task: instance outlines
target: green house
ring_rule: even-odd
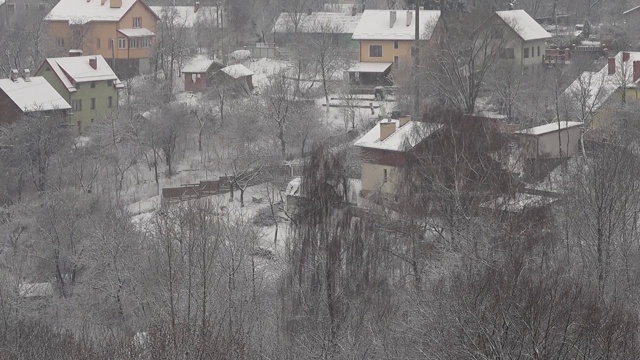
[[[90,56],[76,56],[56,58],[47,58],[38,69],[36,74],[45,78],[52,86],[72,107],[70,119],[71,125],[77,127],[77,134],[82,134],[95,121],[108,115],[118,107],[118,90],[124,86],[101,55],[94,55]]]

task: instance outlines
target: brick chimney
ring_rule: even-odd
[[[91,67],[95,70],[97,69],[97,59],[94,55],[94,57],[89,58],[89,63]]]
[[[401,127],[408,123],[411,119],[411,116],[407,115],[405,116],[401,116],[399,119],[399,127]]]
[[[386,120],[388,121],[383,121],[379,123],[380,129],[380,141],[384,140],[395,132],[396,128],[396,124],[395,122],[391,120]]]
[[[101,6],[103,6],[106,2],[108,0],[101,0]]]
[[[17,82],[18,76],[18,70],[16,69],[12,69],[10,72],[10,78],[13,82]]]
[[[611,75],[615,74],[616,70],[616,61],[615,57],[612,57],[608,58],[608,74]]]
[[[83,55],[83,51],[79,49],[70,49],[68,55],[70,57],[76,57],[81,56]]]
[[[394,28],[393,27],[396,21],[396,12],[395,10],[391,10],[390,13],[390,28]]]
[[[196,1],[194,5],[194,13],[197,13],[198,9],[199,11],[200,6],[200,2]]]
[[[122,6],[122,0],[110,0],[110,8],[121,8]]]
[[[627,62],[630,58],[630,53],[626,51],[624,51],[623,54],[623,62]]]
[[[410,26],[413,18],[413,15],[411,11],[409,10],[407,10],[406,15],[406,26]]]
[[[31,81],[30,76],[30,70],[28,69],[24,69],[23,72],[23,78],[25,82],[29,82]]]
[[[635,82],[639,80],[640,78],[640,61],[633,61],[633,82]]]

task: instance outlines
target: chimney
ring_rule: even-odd
[[[615,74],[616,70],[615,71],[616,65],[616,61],[615,57],[612,57],[608,58],[608,75],[612,75]]]
[[[635,82],[639,80],[640,78],[640,61],[633,61],[633,82]]]
[[[357,8],[354,4],[354,6],[352,6],[351,11],[351,16],[355,16],[357,13]]]
[[[380,141],[384,140],[395,132],[396,128],[396,124],[395,122],[391,120],[387,120],[387,122],[383,121],[379,123],[380,129]]]
[[[401,127],[408,123],[411,119],[411,116],[406,115],[408,116],[403,116],[399,118],[399,127]]]
[[[394,28],[393,27],[396,21],[396,12],[395,10],[391,10],[390,13],[390,28]]]
[[[18,70],[16,69],[12,69],[10,72],[10,78],[13,82],[17,82],[18,76]]]
[[[122,6],[122,0],[110,0],[110,8],[121,8]]]
[[[413,15],[411,11],[409,10],[407,10],[406,15],[406,26],[410,26],[413,18]]]
[[[24,69],[23,72],[23,78],[25,82],[29,82],[31,81],[30,76],[30,70],[28,69]]]
[[[79,49],[70,49],[68,54],[70,58],[71,57],[76,57],[81,56],[83,55],[83,51]]]
[[[103,6],[106,2],[108,0],[101,0],[101,6]]]
[[[630,58],[630,53],[626,51],[624,51],[623,54],[623,62],[627,62]]]
[[[97,69],[97,59],[94,55],[94,57],[89,58],[89,63],[91,67],[95,70]]]
[[[194,13],[197,13],[198,9],[199,11],[200,6],[200,2],[196,1],[194,5]]]

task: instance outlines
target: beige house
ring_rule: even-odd
[[[493,33],[497,36],[508,36],[504,43],[499,56],[504,59],[512,59],[515,64],[522,66],[525,72],[530,71],[536,72],[542,67],[545,51],[546,41],[553,36],[548,32],[529,15],[523,10],[510,10],[506,11],[497,11],[489,18],[489,23],[495,26],[505,27],[507,31],[497,31]]]
[[[525,159],[542,159],[572,157],[576,154],[580,137],[582,122],[560,121],[530,128],[515,132],[523,146]]]
[[[361,149],[362,158],[361,179],[361,191],[363,196],[373,193],[380,193],[390,196],[395,195],[400,182],[402,169],[406,166],[413,152],[432,134],[442,128],[442,124],[435,124],[411,121],[410,117],[402,117],[398,119],[385,119],[381,121],[354,144]]]

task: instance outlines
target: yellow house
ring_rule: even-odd
[[[359,42],[359,63],[349,70],[350,73],[388,73],[391,67],[397,68],[400,62],[411,60],[411,50],[415,42],[415,12],[411,10],[365,10],[360,19],[351,39]],[[421,43],[428,44],[432,41],[433,35],[440,18],[440,11],[428,10],[420,10],[419,17],[419,31]],[[378,64],[373,67],[370,63]]]
[[[117,73],[130,75],[140,71],[144,72],[150,68],[149,59],[152,54],[152,44],[155,37],[158,16],[142,0],[60,0],[45,18],[48,26],[49,42],[48,52],[50,56],[64,56],[72,49],[78,49],[83,51],[84,55],[100,55],[109,61]]]
[[[566,103],[567,115],[571,120],[584,121],[587,127],[594,128],[609,124],[609,119],[626,104],[640,101],[640,92],[638,88],[640,84],[640,52],[625,52],[620,52],[614,57],[608,58],[607,64],[598,72],[583,72],[563,93],[563,99]]]

